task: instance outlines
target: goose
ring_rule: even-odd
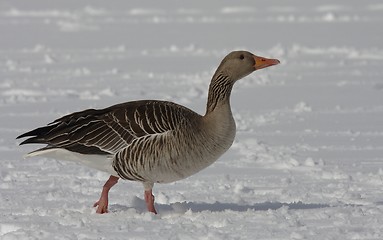
[[[247,51],[233,51],[224,58],[215,72],[210,82],[205,115],[201,115],[185,107],[169,101],[149,100],[132,101],[115,105],[102,109],[89,109],[64,116],[46,125],[20,135],[17,139],[29,137],[19,144],[46,144],[46,146],[27,154],[26,157],[40,156],[79,162],[85,165],[109,173],[110,177],[103,186],[100,198],[92,207],[97,207],[96,212],[102,214],[108,212],[108,192],[120,179],[142,182],[144,189],[144,197],[148,211],[156,214],[152,190],[155,183],[169,183],[186,178],[198,172],[212,164],[232,146],[236,131],[236,126],[232,113],[230,103],[230,96],[234,83],[256,70],[279,64],[279,60],[257,56]]]

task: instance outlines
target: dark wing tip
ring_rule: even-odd
[[[39,135],[40,129],[41,128],[38,128],[20,135],[15,138],[18,139],[26,137],[31,137],[33,138]],[[30,139],[32,138],[30,138],[26,140],[22,143],[19,145],[25,144],[27,140],[28,141]]]
[[[33,143],[45,143],[41,137],[42,136],[43,136],[53,128],[55,126],[46,126],[44,127],[40,127],[20,135],[15,138],[17,139],[24,138],[26,137],[30,137],[19,144],[20,145],[21,145]]]
[[[19,145],[22,145],[32,143],[36,143],[32,140],[36,137],[31,137],[33,138],[29,138],[20,143]]]
[[[27,133],[22,134],[16,137],[16,139],[25,138],[23,137],[34,136],[29,134],[31,132],[27,132]]]
[[[40,138],[36,136],[35,136],[28,138],[20,143],[19,145],[30,144],[42,144],[46,143],[45,141]]]

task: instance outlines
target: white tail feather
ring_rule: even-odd
[[[29,157],[42,156],[56,159],[69,161],[78,162],[91,168],[106,172],[110,174],[118,177],[118,175],[114,169],[113,170],[112,163],[113,159],[112,155],[104,155],[86,154],[82,154],[59,148],[53,148],[49,149],[44,149],[35,151],[24,155],[25,158]]]

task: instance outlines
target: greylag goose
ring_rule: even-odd
[[[209,88],[206,112],[203,116],[183,106],[167,101],[148,100],[134,101],[119,104],[100,110],[90,109],[70,114],[62,117],[45,126],[33,130],[16,137],[19,138],[30,137],[19,144],[47,144],[47,146],[27,154],[27,156],[42,156],[75,161],[96,169],[107,172],[111,175],[103,187],[100,198],[94,205],[97,213],[108,213],[108,192],[120,179],[142,182],[144,187],[144,196],[148,211],[156,213],[152,191],[154,183],[170,183],[190,176],[209,166],[231,147],[235,136],[236,126],[232,114],[230,104],[230,96],[232,88],[235,82],[256,70],[279,64],[279,60],[260,57],[246,51],[233,51],[223,59],[212,78]]]

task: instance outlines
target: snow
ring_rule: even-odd
[[[275,1],[244,0],[234,1],[151,1],[97,0],[59,1],[37,0],[33,1],[7,0],[0,3],[0,215],[0,239],[8,240],[19,239],[383,239],[383,81],[383,6],[380,0],[358,1],[311,1],[297,0]],[[237,125],[237,136],[232,148],[211,167],[187,179],[167,185],[154,185],[158,215],[147,213],[141,183],[120,181],[110,192],[110,213],[99,216],[91,206],[97,200],[108,175],[75,163],[37,157],[24,160],[23,155],[39,146],[19,146],[15,137],[26,131],[48,123],[65,114],[87,108],[100,108],[121,102],[139,99],[166,99],[182,104],[204,114],[209,79],[220,61],[229,52],[236,49],[245,49],[265,57],[279,58],[281,64],[254,73],[236,84],[232,94],[232,106]]]

